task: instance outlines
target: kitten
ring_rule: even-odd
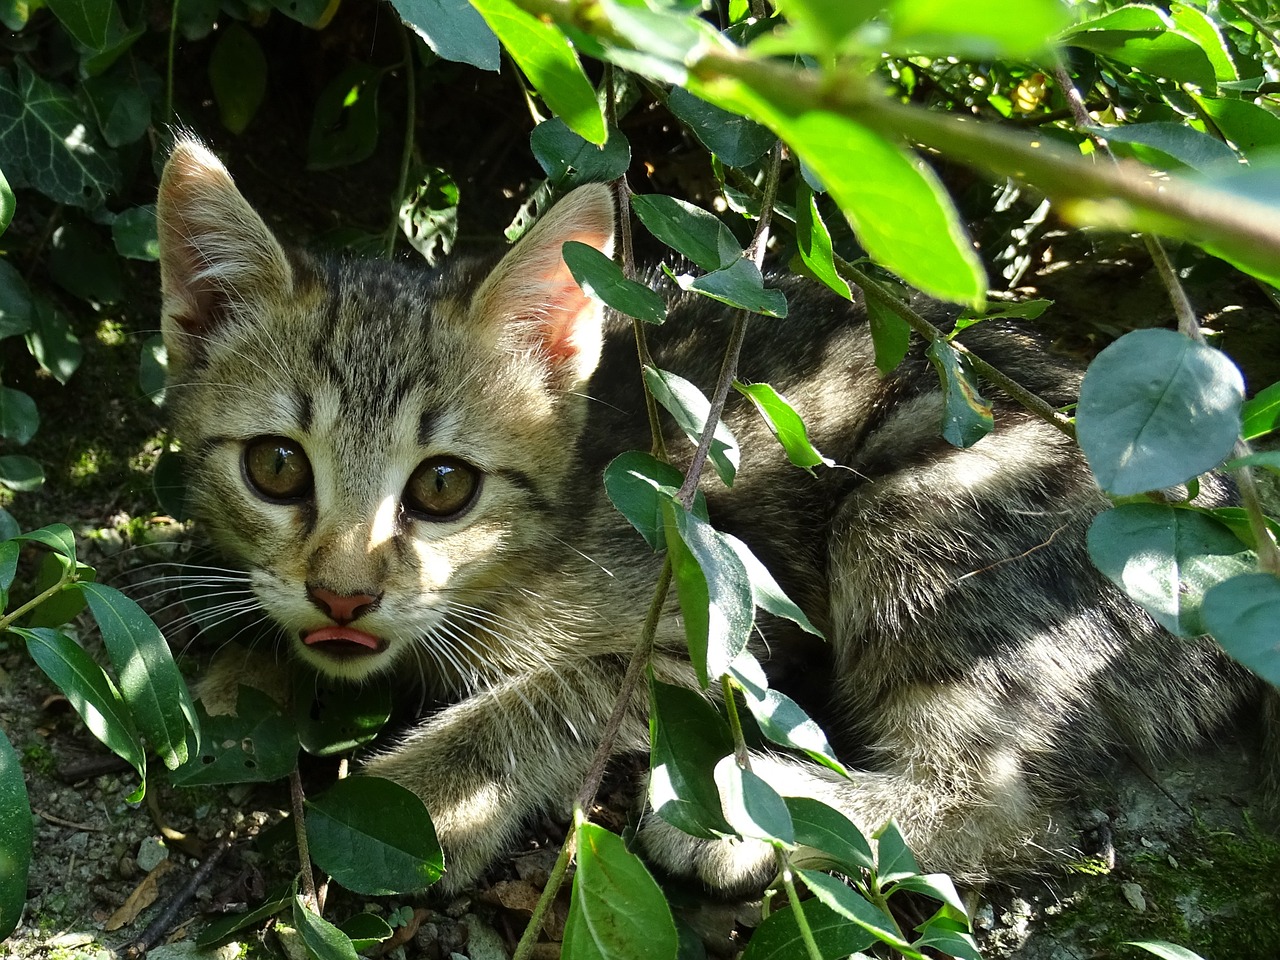
[[[323,259],[282,247],[210,152],[190,140],[176,145],[159,190],[164,337],[170,362],[169,409],[189,464],[189,498],[214,542],[248,568],[254,593],[301,660],[325,673],[355,681],[380,673],[411,675],[450,701],[363,769],[402,782],[425,800],[448,857],[447,888],[471,883],[539,811],[564,805],[578,790],[644,618],[661,562],[604,496],[601,471],[618,452],[650,446],[630,323],[607,317],[575,284],[560,256],[570,239],[610,252],[616,214],[606,186],[584,186],[565,197],[508,253],[492,261],[459,263],[437,275],[400,262]],[[969,450],[954,449],[938,436],[942,402],[936,378],[919,348],[888,378],[877,375],[864,309],[800,281],[784,281],[791,316],[751,323],[740,378],[772,383],[802,411],[816,446],[843,466],[811,477],[791,466],[748,403],[731,399],[724,418],[742,443],[742,465],[732,490],[711,479],[704,485],[713,524],[744,539],[830,640],[816,650],[788,622],[761,616],[757,651],[776,671],[828,678],[816,697],[835,743],[859,767],[849,780],[795,758],[759,752],[752,767],[784,794],[810,794],[842,810],[867,831],[895,816],[926,867],[973,880],[1042,858],[1054,799],[1100,755],[1126,745],[1147,755],[1193,742],[1256,694],[1258,684],[1210,642],[1180,642],[1161,631],[1094,571],[1082,546],[1088,521],[1105,504],[1076,449],[1054,429],[998,398],[996,431]],[[759,842],[696,840],[649,816],[639,835],[652,860],[727,891],[761,887],[773,874],[772,852]],[[722,353],[728,311],[708,300],[673,295],[669,321],[649,334],[656,363],[710,390]],[[1057,405],[1071,401],[1078,380],[1026,338],[984,323],[965,340]],[[667,681],[693,684],[677,602],[670,598],[660,624],[655,672]],[[621,752],[647,748],[646,693],[641,689],[621,731]],[[687,455],[689,445],[672,427],[668,448]]]

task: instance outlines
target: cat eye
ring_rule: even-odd
[[[247,480],[256,492],[268,500],[287,501],[302,499],[311,493],[313,486],[312,467],[300,443],[289,438],[278,436],[265,436],[248,441],[243,456],[243,471]]]
[[[479,488],[479,473],[468,464],[451,458],[433,458],[424,461],[416,468],[409,480],[404,493],[404,504],[409,511],[433,518],[446,518],[455,516],[463,511],[472,503]]]

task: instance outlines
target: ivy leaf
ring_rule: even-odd
[[[64,88],[41,79],[23,60],[18,60],[16,83],[6,71],[0,71],[0,156],[4,157],[5,173],[13,187],[33,187],[57,202],[91,209],[100,208],[107,196],[118,191],[119,169],[112,153],[98,142],[93,126],[74,97]]]
[[[81,62],[84,72],[90,76],[99,74],[112,64],[143,33],[144,25],[140,22],[132,28],[127,26],[114,0],[47,0],[50,9],[85,52]]]
[[[101,76],[89,78],[82,86],[105,142],[115,149],[135,142],[145,134],[152,121],[152,104],[161,100],[163,84],[158,74],[144,63],[134,59],[122,70],[114,70]]]
[[[142,781],[138,789],[129,799],[135,803],[144,796],[146,783],[146,764],[144,750],[128,708],[108,676],[75,642],[58,631],[48,628],[9,628],[25,639],[31,657],[48,677],[65,695],[92,734],[135,769]]]
[[[1272,685],[1280,685],[1280,639],[1275,626],[1280,622],[1280,580],[1268,573],[1247,573],[1218,584],[1205,594],[1200,611],[1204,625],[1229,654]]]
[[[384,896],[407,894],[426,888],[443,874],[443,857],[431,820],[421,799],[402,785],[381,778],[362,776],[339,780],[325,792],[306,802],[308,813],[306,827],[311,855],[317,864],[345,888],[367,895]]]
[[[991,406],[979,393],[969,363],[948,341],[941,339],[931,343],[926,354],[938,373],[943,390],[944,404],[942,435],[950,443],[957,447],[965,448],[973,445],[993,429],[994,423]]]
[[[661,324],[666,316],[666,304],[662,297],[646,285],[626,278],[613,260],[592,246],[575,241],[564,243],[562,250],[564,260],[575,280],[590,297],[626,315],[654,324]]]
[[[112,221],[112,237],[117,252],[123,257],[145,261],[157,261],[159,256],[159,246],[155,204],[146,204],[133,207],[118,214]]]
[[[649,800],[655,814],[686,833],[708,839],[734,832],[722,815],[718,791],[711,772],[719,760],[733,752],[733,739],[726,723],[714,707],[695,691],[657,681],[651,674],[649,679],[650,701],[650,767]]]
[[[78,219],[74,219],[54,232],[49,260],[49,272],[62,287],[78,297],[93,302],[118,303],[123,299],[125,287],[123,273],[119,259],[102,240],[101,228]],[[40,329],[42,312],[50,325],[59,314],[51,304],[42,304],[43,310],[37,310],[36,327]],[[70,338],[68,328],[62,338]]]
[[[668,411],[694,447],[698,446],[710,409],[710,403],[695,385],[673,373],[646,366],[643,371],[645,382],[656,401]],[[740,459],[740,452],[736,438],[722,420],[716,425],[708,455],[720,479],[727,487],[732,485]]]
[[[440,58],[447,60],[467,63],[480,69],[497,72],[500,66],[500,50],[498,40],[481,15],[467,0],[392,0],[392,4],[404,22],[408,24]]]
[[[1090,366],[1081,386],[1077,415],[1078,440],[1102,489],[1119,497],[1176,485],[1218,465],[1230,454],[1240,431],[1244,381],[1237,367],[1222,353],[1171,330],[1150,329],[1129,332],[1103,350]]]
[[[33,828],[31,811],[23,773],[17,753],[4,733],[0,730],[0,942],[5,941],[16,928],[21,918],[27,895],[27,883],[33,847]]]
[[[29,350],[43,369],[50,374],[60,383],[65,384],[79,367],[84,353],[82,345],[72,330],[67,315],[42,296],[35,300],[31,327],[26,336]]]
[[[533,86],[551,109],[564,120],[568,127],[592,143],[603,144],[606,139],[605,121],[594,90],[587,78],[569,41],[557,27],[530,14],[507,0],[471,0],[472,5],[477,9]]]
[[[561,956],[565,960],[676,960],[679,937],[666,898],[640,859],[627,850],[621,838],[590,822],[583,822],[577,828],[577,870],[574,876],[570,906],[565,925]]]

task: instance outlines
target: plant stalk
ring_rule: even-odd
[[[299,772],[295,765],[289,777],[291,806],[298,849],[303,902],[310,911],[320,916],[320,909],[314,877],[312,870],[305,824],[304,795]]]
[[[794,914],[799,931],[807,952],[809,960],[824,960],[814,938],[813,934],[803,910],[795,886],[792,869],[786,853],[780,849],[776,849],[781,878]]]
[[[13,623],[45,601],[69,586],[78,582],[79,578],[74,568],[64,572],[57,582],[14,610],[0,618],[0,633],[2,633]]]

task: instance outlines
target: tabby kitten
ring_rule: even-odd
[[[523,824],[540,811],[563,806],[580,786],[646,611],[661,562],[604,496],[601,471],[617,453],[650,445],[630,324],[605,316],[571,279],[560,250],[571,239],[610,252],[616,213],[606,186],[584,186],[565,197],[510,251],[490,262],[461,262],[436,275],[400,262],[323,259],[282,247],[209,150],[187,140],[172,151],[159,192],[164,337],[170,362],[170,412],[189,464],[190,502],[214,541],[248,569],[253,591],[301,661],[352,682],[380,673],[411,675],[447,703],[363,769],[405,784],[425,800],[448,858],[447,888],[465,886],[517,840]],[[877,375],[864,309],[808,284],[788,281],[789,319],[752,323],[739,376],[776,385],[803,412],[816,446],[842,466],[810,477],[792,467],[746,401],[730,402],[724,419],[741,440],[743,462],[732,490],[711,479],[704,485],[713,524],[744,539],[830,640],[814,648],[788,622],[762,616],[755,647],[783,684],[788,672],[825,681],[807,694],[855,771],[849,780],[788,755],[756,753],[752,767],[783,794],[819,797],[870,830],[894,816],[927,868],[975,879],[1044,857],[1054,798],[1100,754],[1124,744],[1147,755],[1194,741],[1254,693],[1256,684],[1208,642],[1178,642],[1159,629],[1096,574],[1083,551],[1084,528],[1104,503],[1076,449],[1052,428],[999,399],[995,432],[971,449],[954,449],[939,437],[942,402],[934,375],[918,349],[888,378]],[[756,841],[700,841],[648,816],[639,835],[653,861],[725,890],[762,886],[774,872],[771,851]],[[728,311],[706,300],[673,295],[669,320],[650,334],[656,363],[710,390],[722,350]],[[985,323],[965,340],[1055,403],[1070,402],[1077,381],[1029,341]],[[658,631],[658,676],[693,684],[677,602],[669,600]],[[641,690],[622,728],[620,752],[647,748],[646,699]],[[689,450],[673,427],[669,449]]]

